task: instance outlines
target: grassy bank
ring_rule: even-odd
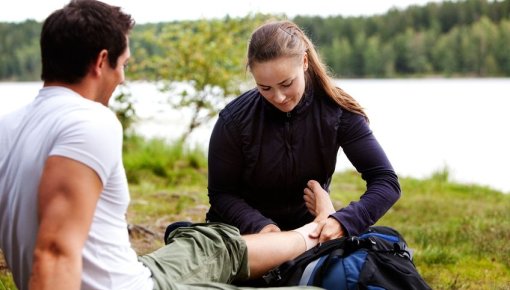
[[[510,196],[501,193],[485,187],[457,184],[448,181],[448,171],[434,173],[430,178],[422,180],[401,177],[402,197],[377,224],[392,226],[400,231],[414,250],[415,263],[420,272],[433,289],[510,289]],[[364,187],[356,172],[348,172],[335,175],[332,191],[333,199],[340,204],[345,204],[357,197]]]
[[[449,182],[447,171],[434,173],[430,178],[420,180],[401,176],[402,197],[392,209],[380,220],[377,224],[392,226],[401,232],[414,252],[416,266],[427,282],[435,289],[510,289],[510,196],[487,188],[475,185],[465,185]],[[162,245],[162,235],[167,224],[180,220],[202,221],[208,206],[206,189],[207,185],[206,157],[200,150],[184,150],[181,145],[170,146],[158,140],[147,141],[135,138],[125,143],[125,165],[130,183],[132,202],[128,212],[130,236],[134,246],[139,254],[143,254]],[[364,191],[365,186],[358,173],[349,171],[335,174],[331,188],[332,197],[337,208],[359,198],[360,193]],[[0,262],[0,289],[15,289],[8,271]]]

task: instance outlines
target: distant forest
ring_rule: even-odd
[[[331,72],[338,78],[376,78],[437,76],[452,77],[510,77],[510,0],[498,1],[474,0],[465,1],[447,1],[439,3],[431,3],[421,6],[411,6],[404,10],[393,9],[384,14],[365,17],[345,17],[341,16],[323,17],[298,16],[291,19],[301,26],[312,39]],[[42,23],[31,20],[19,23],[0,23],[0,81],[30,81],[39,80],[41,69],[39,51],[39,35]],[[138,24],[132,34],[132,49],[142,45],[146,53],[158,54],[158,48],[151,49],[151,43],[135,43],[148,31],[153,31],[155,26],[162,30],[165,26],[180,26],[181,22],[166,22],[162,23]],[[246,42],[248,35],[244,35],[235,41]],[[245,21],[252,21],[256,24],[253,17],[247,17]],[[269,14],[263,17],[274,17]]]

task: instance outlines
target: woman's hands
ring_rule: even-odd
[[[310,237],[319,239],[319,243],[321,243],[344,236],[345,234],[340,223],[334,218],[331,217],[319,222],[317,227],[310,235]]]
[[[315,221],[318,225],[316,229],[309,235],[313,238],[318,238],[320,244],[326,241],[344,236],[345,234],[341,225],[336,219],[329,217],[335,210],[328,193],[321,186],[316,180],[310,180],[307,184],[307,186],[304,190],[304,198],[306,206],[311,213],[316,216]]]
[[[328,192],[324,190],[318,182],[314,180],[310,180],[307,184],[307,186],[304,190],[304,200],[308,210],[316,217],[314,221],[317,225],[316,229],[310,233],[310,238],[317,239],[320,244],[326,241],[344,236],[345,234],[341,225],[335,218],[329,216],[335,212],[336,212],[333,205]],[[280,232],[281,230],[276,224],[268,224],[258,233]]]

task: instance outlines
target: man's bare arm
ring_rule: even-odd
[[[82,259],[81,252],[88,234],[98,199],[103,187],[101,180],[94,170],[80,162],[68,158],[57,156],[50,156],[46,162],[39,187],[38,202],[39,229],[34,252],[34,258],[30,282],[30,289],[79,289],[81,283]]]

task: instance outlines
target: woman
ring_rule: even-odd
[[[249,42],[247,67],[253,76],[257,87],[246,92],[231,102],[221,111],[212,133],[209,149],[209,196],[211,207],[207,215],[207,221],[221,221],[238,227],[242,233],[270,232],[296,228],[315,219],[314,206],[330,207],[331,215],[327,218],[320,220],[317,232],[321,242],[346,235],[357,235],[376,222],[400,197],[400,188],[398,179],[387,157],[370,130],[365,112],[353,98],[335,85],[334,80],[329,76],[312,43],[299,27],[289,21],[277,21],[264,24],[254,31]],[[335,168],[337,154],[340,147],[367,183],[367,189],[358,201],[354,201],[335,212],[328,197],[327,192]]]

